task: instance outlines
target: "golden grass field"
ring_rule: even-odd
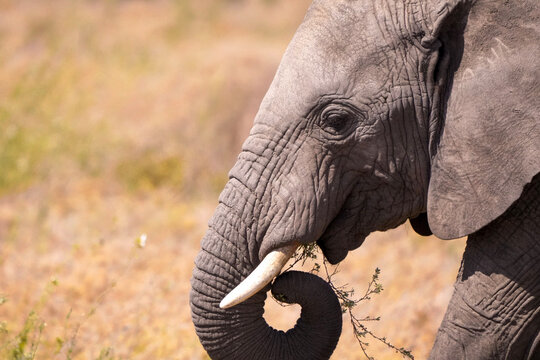
[[[0,359],[207,359],[191,324],[188,298],[193,261],[219,194],[282,55],[310,2],[306,0],[187,0],[165,1],[0,0]],[[465,242],[417,237],[407,224],[393,231],[373,234],[343,262],[335,281],[363,292],[377,266],[385,291],[355,309],[358,315],[380,316],[382,320],[365,324],[376,334],[411,350],[417,359],[426,359],[450,295]],[[298,309],[268,301],[266,318],[270,324],[283,329],[293,326]],[[344,332],[332,359],[365,359],[344,316]],[[369,354],[377,359],[401,359],[397,353],[369,337]],[[146,247],[138,247],[135,240],[147,233]]]

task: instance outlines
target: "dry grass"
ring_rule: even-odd
[[[25,358],[15,350],[27,329],[26,354],[38,343],[35,359],[203,359],[207,357],[199,344],[190,321],[188,294],[193,260],[223,184],[288,41],[302,18],[309,1],[183,1],[12,1],[0,0],[0,245],[0,358]],[[383,318],[370,327],[396,345],[411,348],[418,359],[426,358],[449,297],[464,243],[417,238],[407,226],[389,232],[372,235],[361,248],[347,256],[337,280],[362,290],[376,266],[382,268],[383,293],[356,311]],[[346,326],[334,359],[363,359],[350,327]],[[278,327],[290,327],[294,306],[284,309],[268,302],[267,320]],[[378,359],[400,358],[396,354],[371,340],[371,354]],[[134,241],[142,233],[149,234],[145,249],[136,248]]]

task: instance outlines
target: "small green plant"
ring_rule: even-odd
[[[59,282],[56,278],[52,278],[47,284],[40,297],[37,303],[32,309],[25,320],[22,329],[15,335],[11,339],[6,322],[0,320],[0,359],[13,360],[34,360],[40,344],[42,335],[47,325],[40,315],[54,289],[59,286]],[[121,273],[99,294],[89,311],[86,312],[85,316],[72,327],[70,323],[72,319],[72,308],[65,317],[64,329],[65,333],[63,337],[56,337],[56,355],[63,355],[66,360],[71,360],[74,355],[76,345],[77,337],[81,328],[88,319],[95,314],[98,308],[104,301],[106,297],[116,286],[119,280],[126,276],[132,268],[135,260],[139,254],[139,249],[143,249],[146,245],[147,235],[143,233],[136,238],[128,256],[128,263]],[[97,360],[110,360],[115,358],[113,348],[107,347],[101,350]],[[0,294],[0,307],[9,300],[4,296]]]
[[[102,349],[97,359],[98,360],[109,360],[114,359],[114,352],[112,348],[109,347],[107,348]]]
[[[130,249],[128,256],[128,263],[121,273],[98,295],[93,305],[83,318],[83,319],[76,323],[70,335],[65,334],[64,338],[56,338],[58,348],[57,353],[65,353],[66,360],[71,360],[77,343],[77,337],[81,328],[87,320],[91,318],[96,312],[98,308],[104,301],[106,297],[116,286],[121,279],[128,275],[132,268],[136,259],[139,255],[139,250],[144,248],[146,246],[147,238],[147,234],[143,233],[136,238],[134,242],[134,246]],[[114,357],[114,353],[113,348],[108,347],[101,350],[98,360],[113,359]],[[72,310],[67,313],[65,329],[68,331]]]
[[[316,243],[300,246],[295,254],[293,263],[286,269],[289,270],[297,264],[305,265],[306,261],[313,261],[313,266],[310,272],[319,274],[324,268],[324,276],[336,294],[341,304],[342,312],[348,314],[350,319],[350,323],[353,329],[354,335],[363,353],[368,360],[375,360],[368,353],[367,349],[370,344],[365,340],[368,336],[383,343],[404,357],[413,360],[415,359],[410,350],[401,347],[399,348],[390,343],[385,337],[380,337],[367,328],[365,323],[372,321],[380,321],[380,317],[369,317],[371,316],[360,317],[356,316],[353,310],[359,303],[370,300],[372,296],[378,294],[383,290],[383,286],[379,281],[380,269],[376,268],[368,285],[366,290],[362,296],[356,297],[355,290],[347,285],[337,286],[334,280],[334,276],[338,273],[338,266],[331,267],[323,256],[322,266],[317,262],[319,249]]]
[[[26,320],[23,328],[16,337],[14,345],[8,355],[13,359],[18,360],[34,359],[38,348],[43,330],[46,324],[38,315],[35,311],[31,311]]]
[[[7,327],[7,323],[4,321],[0,321],[0,337],[6,335],[8,332]],[[1,306],[7,302],[7,298],[5,296],[1,295],[0,296],[0,306]],[[1,345],[0,348],[0,352],[1,354],[2,347]]]
[[[15,360],[31,360],[35,358],[46,323],[40,316],[41,311],[47,302],[54,289],[58,284],[57,278],[53,278],[46,286],[42,293],[38,302],[30,312],[26,318],[22,328],[13,338],[0,346],[0,352],[6,359]],[[9,333],[6,322],[0,322],[0,332],[8,337]],[[0,296],[0,305],[3,305],[7,300],[5,296]]]

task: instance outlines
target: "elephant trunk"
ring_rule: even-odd
[[[315,275],[293,271],[286,272],[277,278],[272,286],[272,293],[284,302],[297,303],[302,306],[301,316],[294,328],[286,332],[275,330],[268,325],[263,317],[267,286],[249,299],[228,309],[221,309],[219,305],[221,300],[234,288],[253,271],[257,264],[249,254],[257,251],[247,238],[250,231],[243,219],[250,218],[235,211],[223,201],[218,207],[202,243],[202,249],[196,259],[192,279],[192,287],[190,298],[192,317],[196,331],[204,347],[212,359],[328,359],[337,344],[341,332],[342,316],[339,301],[329,285]],[[237,198],[237,194],[228,193],[221,198]],[[245,206],[243,211],[254,211]],[[226,188],[225,192],[235,191]]]

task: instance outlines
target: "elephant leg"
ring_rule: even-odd
[[[440,328],[429,359],[506,359],[510,360],[527,359],[539,359],[540,307],[540,184],[538,175],[525,189],[520,199],[500,217],[486,227],[469,237],[452,298]]]

